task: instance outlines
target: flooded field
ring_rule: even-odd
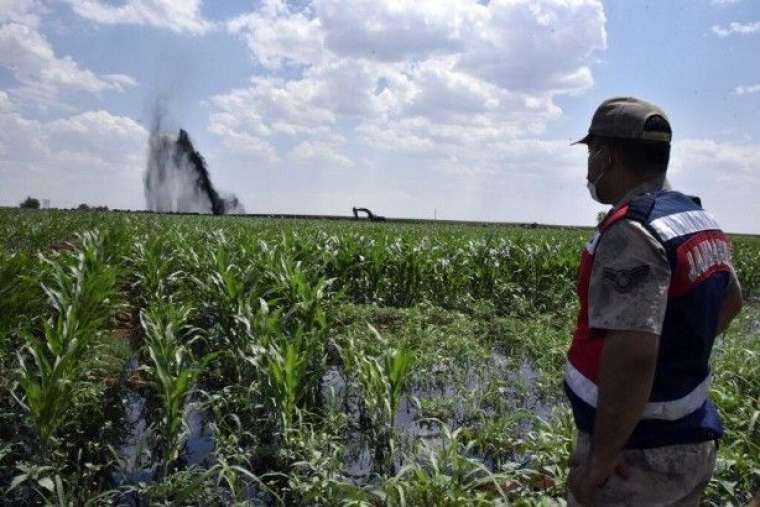
[[[589,231],[441,225],[291,222],[227,218],[4,211],[0,213],[2,296],[0,300],[0,489],[11,504],[196,505],[542,505],[562,500],[575,429],[560,389],[565,356],[577,309],[573,293],[577,256]],[[713,397],[728,428],[707,500],[714,505],[745,502],[760,486],[757,458],[760,453],[759,397],[760,305],[755,300],[760,288],[760,241],[745,237],[734,241],[736,265],[749,304],[715,349]]]

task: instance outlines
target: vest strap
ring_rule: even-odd
[[[629,209],[626,218],[640,222],[645,224],[647,221],[655,203],[655,199],[653,195],[649,193],[647,193],[635,197],[629,204]]]
[[[598,230],[603,232],[616,222],[624,218],[626,218],[629,210],[629,204],[626,204],[615,210],[610,211],[603,221],[598,225]]]

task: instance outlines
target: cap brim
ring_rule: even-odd
[[[579,144],[587,144],[591,137],[591,134],[589,133],[581,139],[570,144],[570,146],[571,146]]]

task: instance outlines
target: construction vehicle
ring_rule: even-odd
[[[373,214],[368,208],[362,208],[352,207],[353,214],[355,219],[360,219],[359,213],[366,213],[366,218],[372,221],[385,221],[385,217]]]

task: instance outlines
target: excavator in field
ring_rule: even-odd
[[[353,214],[355,219],[360,219],[360,213],[366,213],[366,219],[369,219],[371,221],[385,221],[385,217],[373,214],[368,208],[362,208],[352,207]]]

